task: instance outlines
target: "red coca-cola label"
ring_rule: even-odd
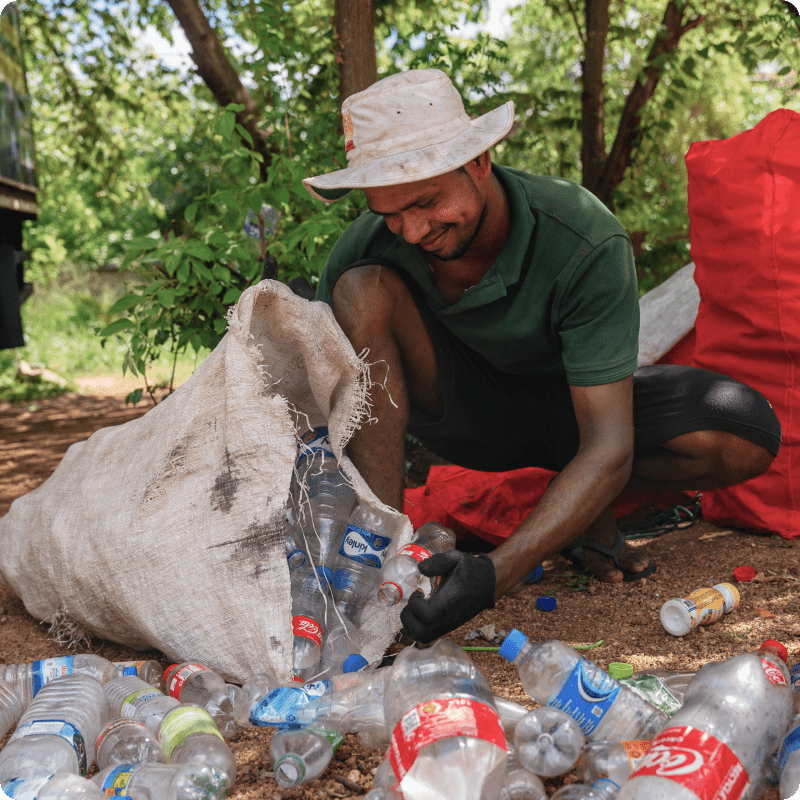
[[[696,795],[699,800],[742,800],[749,787],[749,779],[746,770],[730,748],[709,734],[695,728],[688,726],[667,728],[658,734],[637,768],[631,775],[631,779],[647,776],[667,778],[685,787]]]
[[[762,667],[766,677],[772,683],[776,685],[787,685],[787,681],[781,669],[767,658],[762,657],[761,660]]]
[[[497,714],[491,707],[468,698],[431,699],[414,707],[401,718],[394,730],[389,749],[389,757],[396,776],[400,782],[411,768],[420,750],[426,746],[445,738],[467,736],[481,739],[507,751],[505,736]]]
[[[316,621],[311,618],[304,616],[293,616],[293,635],[303,637],[308,639],[315,643],[317,647],[322,647],[322,628]]]
[[[189,664],[172,673],[168,680],[168,690],[170,695],[176,699],[180,700],[180,694],[183,686],[188,677],[196,672],[209,669],[205,666],[200,664]]]
[[[430,551],[419,545],[411,543],[405,546],[398,552],[398,556],[403,555],[409,556],[413,558],[418,562],[420,562],[430,557],[431,555]]]

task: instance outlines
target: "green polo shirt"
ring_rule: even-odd
[[[455,303],[449,303],[441,296],[422,250],[390,232],[382,217],[368,211],[351,224],[332,249],[320,280],[316,298],[330,304],[333,287],[345,266],[369,257],[386,258],[408,273],[421,288],[425,301],[442,325],[502,372],[520,375],[565,374],[570,385],[585,386],[614,382],[630,375],[637,369],[639,314],[637,283],[631,244],[621,224],[592,193],[571,181],[548,176],[534,176],[518,170],[492,165],[507,194],[512,216],[510,234],[500,253],[478,284],[466,290]]]

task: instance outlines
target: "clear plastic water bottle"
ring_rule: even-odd
[[[114,666],[118,669],[120,675],[136,675],[147,683],[163,692],[165,688],[163,673],[163,669],[157,660],[141,660],[139,661],[133,661],[113,662]]]
[[[462,800],[494,800],[498,798],[505,774],[507,746],[488,682],[471,660],[459,647],[449,640],[440,640],[428,649],[406,648],[397,656],[384,692],[384,710],[387,729],[392,731],[389,757],[405,800],[428,800],[458,797]]]
[[[324,772],[344,738],[335,730],[306,729],[293,731],[283,731],[274,735],[270,743],[270,754],[277,783],[283,788],[290,788],[312,781]]]
[[[719,663],[711,662],[700,668],[688,687],[682,708],[671,719],[669,725],[658,734],[636,769],[620,791],[619,800],[662,798],[673,800],[695,800],[701,790],[704,796],[713,797],[717,791],[730,799],[748,796],[759,797],[760,793],[754,784],[761,782],[765,761],[776,749],[792,718],[792,705],[788,671],[780,658],[772,652],[760,650],[739,655]]]
[[[576,772],[583,783],[590,784],[601,778],[607,778],[621,786],[625,783],[637,766],[651,744],[651,740],[636,740],[634,741],[597,741],[589,743],[579,757],[576,767]]]
[[[292,620],[294,641],[293,646],[293,674],[305,682],[316,676],[319,669],[322,644],[324,635],[323,622],[325,618],[326,605],[331,605],[326,599],[326,592],[317,572],[308,564],[290,572],[292,603]]]
[[[2,739],[12,726],[17,723],[23,710],[23,704],[18,692],[13,686],[0,678],[0,739]]]
[[[272,673],[265,671],[253,675],[243,684],[240,691],[237,695],[234,705],[234,719],[239,727],[250,727],[256,724],[250,721],[251,710],[262,700],[273,691],[284,684]]]
[[[212,717],[222,736],[228,740],[236,734],[236,726],[233,716],[233,705],[228,685],[220,675],[200,663],[173,664],[164,671],[164,680],[170,695],[184,704],[194,704],[206,709]]]
[[[496,695],[493,695],[495,706],[507,740],[507,744],[513,742],[516,726],[519,722],[530,710],[520,704],[507,698]]]
[[[779,777],[779,789],[781,800],[790,800],[798,796],[800,789],[800,714],[797,714],[790,725],[789,730],[782,742],[778,753],[777,770]]]
[[[42,775],[30,778],[13,780],[0,786],[5,796],[11,800],[105,800],[106,795],[92,782],[75,774],[65,773],[54,775]]]
[[[627,678],[619,678],[620,682],[630,688],[657,708],[663,711],[670,717],[680,709],[687,688],[695,673],[675,670],[660,670],[656,669],[639,672]]]
[[[106,701],[107,719],[113,719],[123,717],[137,720],[143,723],[154,737],[162,719],[166,713],[181,704],[174,698],[166,695],[137,676],[130,675],[112,679],[104,688]]]
[[[294,510],[288,503],[285,514],[286,548],[287,563],[290,571],[300,568],[308,563],[308,556],[303,548],[304,544],[301,530],[297,529]]]
[[[132,719],[120,718],[108,722],[99,733],[96,742],[96,760],[99,771],[111,765],[129,763],[154,763],[167,761],[158,741],[142,722]]]
[[[578,783],[565,785],[558,790],[552,795],[551,800],[613,800],[618,794],[620,787],[612,781],[605,779],[600,779],[589,785]],[[656,800],[655,796],[650,800]]]
[[[417,565],[435,553],[443,552],[455,548],[456,538],[454,532],[436,522],[429,522],[418,529],[413,540],[402,548],[384,564],[381,573],[381,581],[378,591],[378,599],[385,605],[392,606],[404,601],[406,602],[418,585],[421,575]]]
[[[563,710],[575,719],[585,736],[590,741],[604,739],[620,741],[652,737],[667,722],[668,716],[610,676],[598,666],[578,655],[574,649],[559,641],[530,642],[520,631],[514,629],[503,642],[499,653],[518,667],[521,682],[527,693],[540,704],[552,706]]]
[[[521,766],[512,747],[508,753],[505,778],[499,796],[499,800],[546,800],[547,796],[545,788],[540,778]]]
[[[360,654],[361,648],[361,641],[359,632],[353,623],[347,618],[338,614],[332,603],[328,603],[326,610],[326,616],[325,625],[326,631],[319,663],[319,672],[315,677],[322,680],[344,672],[354,671],[366,667],[368,663]],[[351,657],[349,668],[345,669],[344,664]]]
[[[199,763],[212,768],[225,782],[225,786],[231,787],[235,780],[237,771],[235,757],[221,735],[210,714],[203,708],[191,705],[179,705],[168,712],[161,721],[156,735],[169,764],[182,764]]]
[[[95,743],[103,717],[103,686],[94,678],[80,672],[50,682],[39,691],[21,718],[9,741],[0,753],[0,781],[66,772],[85,775],[95,756]]]
[[[48,682],[56,678],[78,673],[90,675],[103,684],[120,674],[118,670],[108,659],[92,654],[77,655],[39,660],[27,664],[0,665],[0,678],[13,685],[20,695],[24,708]]]
[[[391,543],[389,517],[386,513],[364,505],[358,505],[349,519],[336,559],[333,580],[333,595],[337,610],[347,618],[355,620],[359,612],[375,594],[388,548]]]
[[[528,713],[517,723],[514,738],[514,749],[517,760],[522,767],[540,777],[555,777],[569,772],[577,761],[585,742],[585,738],[576,721],[562,710],[545,705]]]
[[[153,800],[221,800],[227,796],[227,791],[230,787],[225,778],[212,767],[202,763],[195,762],[187,764],[135,764],[111,766],[95,775],[92,780],[101,790],[105,796],[120,795]]]

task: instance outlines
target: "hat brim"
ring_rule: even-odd
[[[374,188],[409,183],[432,178],[457,169],[475,158],[506,136],[512,128],[514,120],[514,101],[508,102],[472,121],[468,129],[449,141],[386,157],[372,160],[360,165],[304,179],[302,184],[315,198],[328,202],[339,200],[355,188]]]

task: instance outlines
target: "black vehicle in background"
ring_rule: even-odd
[[[33,288],[24,282],[23,263],[27,254],[22,251],[23,221],[37,218],[38,208],[36,197],[38,190],[35,179],[31,105],[25,73],[18,11],[15,3],[11,3],[0,13],[0,349],[24,346],[20,309],[21,304]]]

